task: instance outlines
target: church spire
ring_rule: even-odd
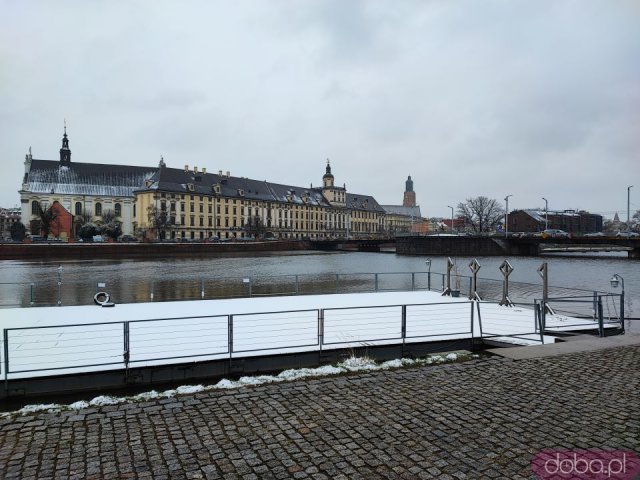
[[[323,187],[325,188],[329,188],[334,186],[334,177],[331,172],[331,168],[329,159],[327,157],[327,161],[326,172],[324,176],[323,174]]]
[[[62,147],[60,150],[60,166],[69,166],[71,162],[71,152],[69,148],[69,141],[67,136],[66,127],[66,119],[64,125],[64,132],[62,142]]]

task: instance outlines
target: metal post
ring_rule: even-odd
[[[475,301],[470,303],[471,310],[470,314],[471,328],[471,347],[472,351],[475,351],[474,329],[474,305]]]
[[[319,349],[321,355],[322,353],[322,349],[324,338],[324,310],[319,308],[318,313],[318,337]]]
[[[201,278],[201,298],[204,299],[205,297],[205,287],[204,278]]]
[[[61,275],[64,269],[61,265],[58,267],[57,274],[58,278],[57,282],[58,288],[58,298],[57,302],[58,306],[62,306],[61,294],[61,290],[62,280]]]
[[[550,311],[553,315],[553,311],[547,303],[548,299],[548,266],[547,262],[543,262],[537,270],[538,274],[542,278],[543,282],[543,300],[545,301],[544,305],[545,309]]]
[[[414,291],[415,289],[415,272],[412,272],[411,275],[411,290]]]
[[[446,206],[451,209],[451,233],[453,233],[454,229],[454,208],[451,206]]]
[[[3,329],[4,352],[4,366],[5,388],[5,392],[8,393],[8,379],[9,361],[8,338],[8,333],[7,329]]]
[[[469,298],[473,300],[479,300],[480,298],[477,292],[477,275],[481,267],[477,259],[474,258],[469,265],[469,267],[472,273],[471,282],[471,289],[470,293]]]
[[[593,301],[592,299],[593,307],[593,319],[595,320],[597,316],[597,301],[598,293],[599,292],[595,291],[593,293]]]
[[[443,287],[443,291],[442,295],[450,295],[451,293],[451,270],[454,268],[455,264],[452,259],[449,256],[447,259],[446,288],[445,290]],[[444,283],[444,276],[443,278],[443,285]]]
[[[406,312],[407,308],[405,304],[402,306],[401,315],[401,326],[402,348],[402,357],[404,357],[404,353],[406,334],[406,319],[407,317]]]
[[[336,274],[335,276],[335,280],[336,294],[339,293],[339,274]]]
[[[428,291],[432,290],[431,289],[431,272],[428,272]]]
[[[505,215],[505,238],[508,238],[508,226],[509,206],[509,197],[513,196],[514,195],[510,194],[505,197],[506,206]]]
[[[374,274],[375,280],[375,290],[377,293],[378,289],[378,273],[376,273]]]
[[[627,198],[627,230],[631,230],[629,223],[630,223],[630,189],[634,186],[632,185],[628,186],[627,189],[628,193]]]
[[[295,294],[298,295],[299,295],[299,280],[298,275],[295,275]]]
[[[232,358],[233,348],[233,315],[229,315],[228,318],[228,350],[230,360]]]
[[[545,202],[545,230],[549,229],[548,228],[548,201],[546,198],[542,197],[542,198]]]
[[[509,276],[512,272],[513,268],[508,260],[505,259],[499,268],[500,271],[503,275],[503,295],[501,300],[499,305],[514,306],[509,297]]]
[[[604,324],[603,311],[602,298],[600,295],[598,298],[598,326],[599,334],[600,338],[605,336],[604,331]]]
[[[624,304],[625,300],[625,294],[624,290],[623,290],[620,296],[620,322],[621,328],[623,335],[625,332],[625,327],[624,323],[625,317],[625,308]]]
[[[152,279],[151,283],[150,296],[150,300],[153,301],[154,297],[154,285],[155,283]]]
[[[125,370],[126,370],[125,374],[128,378],[128,372],[130,356],[129,333],[129,321],[124,321],[123,324],[124,330],[123,334],[124,338],[124,347],[123,358],[125,366]]]
[[[34,305],[34,288],[35,284],[32,282],[30,285],[30,305]]]
[[[546,327],[546,321],[547,305],[545,300],[542,300],[541,305],[541,334],[544,334]]]

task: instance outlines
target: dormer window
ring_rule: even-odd
[[[153,181],[149,179],[147,179],[146,181],[145,179],[145,184],[146,188],[150,188],[153,183]]]
[[[194,190],[194,184],[190,183],[188,185],[187,183],[187,187],[188,191],[193,192]]]
[[[243,197],[245,194],[244,190],[242,189],[238,189],[237,191],[239,196]]]
[[[216,184],[212,186],[214,193],[219,195],[221,191],[221,188],[219,184]]]

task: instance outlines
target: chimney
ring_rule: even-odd
[[[207,172],[206,167],[203,167],[202,172],[203,175],[206,175]]]
[[[219,170],[218,173],[219,176],[222,176],[223,172],[222,170]]]
[[[230,171],[226,171],[226,175],[228,179],[230,176]]]
[[[198,173],[198,167],[196,166],[194,166],[194,168],[193,172],[196,174]]]
[[[184,172],[187,173],[189,172],[189,167],[186,163],[184,167]]]

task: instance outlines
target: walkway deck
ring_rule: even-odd
[[[71,413],[39,414],[0,421],[0,477],[28,479],[61,478],[241,478],[246,479],[269,478],[531,478],[531,457],[544,448],[598,448],[640,451],[640,346],[624,346],[610,349],[514,361],[497,357],[458,364],[377,372],[186,395],[171,399],[87,409]]]

